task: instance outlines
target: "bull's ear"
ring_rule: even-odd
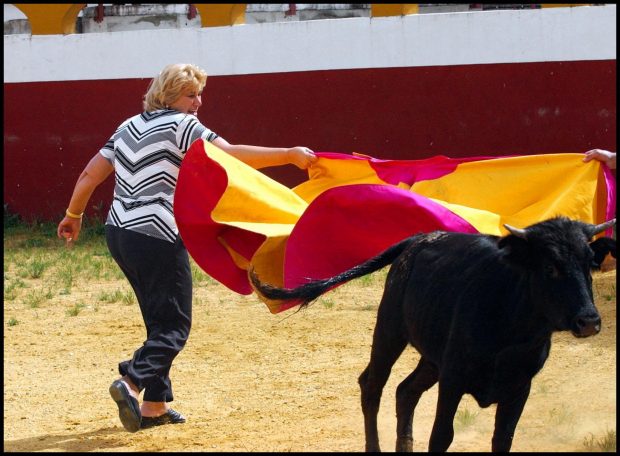
[[[526,267],[531,264],[532,260],[533,252],[531,252],[531,247],[526,238],[519,235],[510,234],[499,239],[498,244],[498,248],[504,251],[504,258],[508,263],[519,266]]]
[[[594,253],[593,263],[592,266],[599,269],[607,254],[611,254],[613,258],[616,258],[616,240],[608,237],[602,237],[588,244]]]

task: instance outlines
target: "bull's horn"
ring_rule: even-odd
[[[616,220],[615,218],[603,223],[602,223],[598,225],[592,225],[589,231],[590,231],[592,237],[602,232],[615,225],[616,224]]]
[[[516,236],[521,238],[526,239],[526,230],[513,227],[507,224],[504,224],[504,227],[512,234]]]

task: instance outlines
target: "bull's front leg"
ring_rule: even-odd
[[[495,427],[492,442],[492,452],[507,452],[511,449],[514,432],[530,393],[531,381],[518,390],[510,395],[510,399],[498,402],[495,418]]]
[[[438,397],[436,414],[429,444],[429,452],[443,452],[447,451],[453,440],[454,434],[453,422],[459,404],[463,394],[462,390],[456,384],[440,379],[438,389]]]

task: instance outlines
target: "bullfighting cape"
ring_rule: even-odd
[[[582,163],[583,154],[570,153],[503,157],[474,157],[454,159],[442,156],[419,160],[381,160],[366,156],[325,152],[317,154],[319,159],[308,171],[308,180],[291,189],[243,163],[204,140],[197,140],[189,149],[180,168],[174,201],[174,212],[180,234],[192,258],[207,274],[238,294],[250,294],[254,291],[248,277],[248,271],[252,266],[261,280],[277,286],[295,287],[311,279],[323,279],[339,273],[376,255],[397,241],[420,232],[438,230],[505,235],[504,223],[521,228],[553,216],[562,215],[590,223],[600,223],[615,216],[615,178],[608,168],[596,160]],[[296,304],[264,299],[271,313],[278,313]]]

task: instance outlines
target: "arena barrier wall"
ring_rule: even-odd
[[[138,112],[149,81],[168,62],[194,62],[209,72],[199,120],[232,143],[281,146],[305,145],[317,151],[356,152],[387,159],[414,159],[434,156],[499,155],[580,152],[596,147],[616,150],[616,104],[615,5],[588,7],[490,11],[240,25],[222,27],[38,36],[4,35],[4,204],[23,217],[56,220],[62,215],[80,171],[124,119]],[[111,178],[94,192],[86,215],[104,216],[111,201],[113,182]],[[291,166],[265,169],[267,174],[292,187],[304,179],[304,173]]]

